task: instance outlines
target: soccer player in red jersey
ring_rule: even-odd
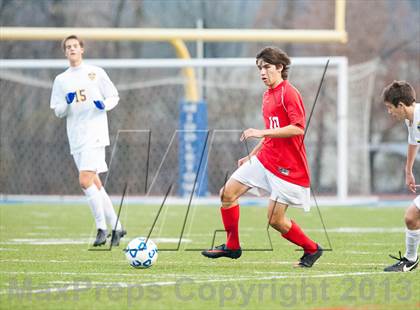
[[[268,88],[263,96],[262,111],[266,129],[261,130],[252,128],[246,129],[241,136],[241,141],[250,138],[262,138],[249,155],[237,161],[239,168],[234,172],[220,192],[221,202],[221,213],[224,226],[227,233],[227,243],[202,252],[204,256],[211,258],[228,257],[235,259],[240,257],[242,253],[240,245],[238,232],[239,210],[238,198],[253,187],[270,194],[267,217],[271,226],[282,234],[284,238],[304,249],[304,253],[296,266],[303,267],[311,267],[322,254],[322,247],[306,236],[297,223],[286,216],[286,212],[289,206],[304,208],[308,212],[310,205],[310,182],[309,171],[303,139],[305,124],[305,109],[300,93],[287,79],[291,60],[285,52],[275,47],[266,47],[256,55],[256,64],[259,70],[261,79]]]

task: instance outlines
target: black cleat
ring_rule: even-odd
[[[387,272],[406,272],[414,270],[418,266],[419,262],[419,257],[417,257],[416,261],[410,261],[406,258],[405,257],[401,257],[401,252],[399,252],[399,258],[392,255],[388,255],[392,258],[397,260],[398,262],[392,265],[385,268],[384,271]]]
[[[208,250],[204,250],[200,253],[204,256],[210,258],[229,257],[227,258],[235,259],[239,258],[241,256],[242,252],[241,248],[240,248],[236,250],[231,250],[227,248],[225,244],[220,245]]]
[[[315,262],[322,256],[323,252],[323,251],[322,247],[318,244],[317,245],[317,250],[316,252],[312,254],[308,253],[303,253],[305,254],[301,257],[299,262],[296,267],[308,268],[312,267]]]
[[[112,230],[111,241],[112,246],[119,246],[120,240],[122,238],[127,234],[127,231],[123,229],[121,230]]]
[[[98,229],[97,231],[97,235],[95,240],[93,244],[94,247],[104,245],[106,243],[107,231],[107,230]]]

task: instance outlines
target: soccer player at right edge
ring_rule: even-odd
[[[420,104],[416,102],[416,95],[412,86],[408,83],[404,81],[395,81],[383,89],[383,100],[387,109],[389,114],[395,119],[406,123],[408,130],[408,147],[406,164],[405,168],[406,184],[411,192],[416,193],[416,188],[415,179],[413,173],[413,167],[420,143]],[[419,265],[418,246],[420,242],[420,196],[419,194],[405,212],[406,236],[406,251],[404,256],[401,258],[401,251],[398,258],[390,254],[391,258],[398,259],[396,263],[384,269],[384,271],[391,272],[405,272],[413,270]]]
[[[266,47],[256,55],[256,64],[259,70],[261,79],[268,88],[263,96],[262,111],[266,129],[261,130],[250,128],[244,131],[241,137],[241,141],[253,137],[262,139],[248,156],[243,158],[238,161],[239,168],[235,171],[220,192],[222,206],[221,213],[224,226],[227,233],[227,243],[211,249],[203,251],[202,255],[211,258],[227,257],[235,259],[240,257],[242,253],[240,245],[238,232],[239,212],[238,198],[250,189],[255,188],[270,193],[267,216],[271,226],[282,234],[284,238],[302,248],[304,252],[296,267],[311,267],[323,253],[321,246],[308,238],[296,222],[286,217],[286,212],[289,206],[300,207],[308,211],[310,207],[309,171],[303,139],[305,124],[305,108],[300,94],[294,86],[287,81],[288,72],[291,61],[286,53],[276,47]]]

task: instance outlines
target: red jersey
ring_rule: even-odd
[[[306,150],[303,141],[303,135],[286,138],[265,138],[262,147],[258,153],[257,157],[266,169],[285,181],[305,187],[309,187],[310,183],[309,170],[306,155]],[[302,98],[297,89],[284,79],[276,88],[267,90],[263,96],[262,111],[265,123],[266,129],[280,128],[289,125],[294,125],[305,130],[305,110]]]

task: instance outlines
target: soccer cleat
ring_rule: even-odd
[[[394,256],[392,255],[388,255],[392,258],[397,260],[398,262],[392,265],[385,268],[384,271],[387,272],[406,272],[414,270],[418,266],[419,262],[419,257],[417,257],[416,261],[410,261],[406,258],[401,256],[401,252],[399,250],[399,257]]]
[[[296,267],[308,268],[312,267],[315,262],[322,256],[323,252],[323,251],[322,247],[318,244],[317,245],[317,250],[316,252],[312,254],[308,253],[304,253],[304,255],[300,258],[299,262]]]
[[[107,234],[107,230],[98,229],[97,231],[97,235],[95,240],[93,244],[94,247],[104,245],[106,242]]]
[[[206,257],[211,258],[227,257],[232,259],[236,259],[240,257],[242,253],[242,252],[241,248],[240,248],[236,250],[231,250],[227,248],[225,244],[221,245],[211,249],[202,251],[201,254]]]
[[[111,241],[112,246],[119,246],[120,240],[122,238],[127,234],[127,231],[123,229],[121,230],[112,230]]]

